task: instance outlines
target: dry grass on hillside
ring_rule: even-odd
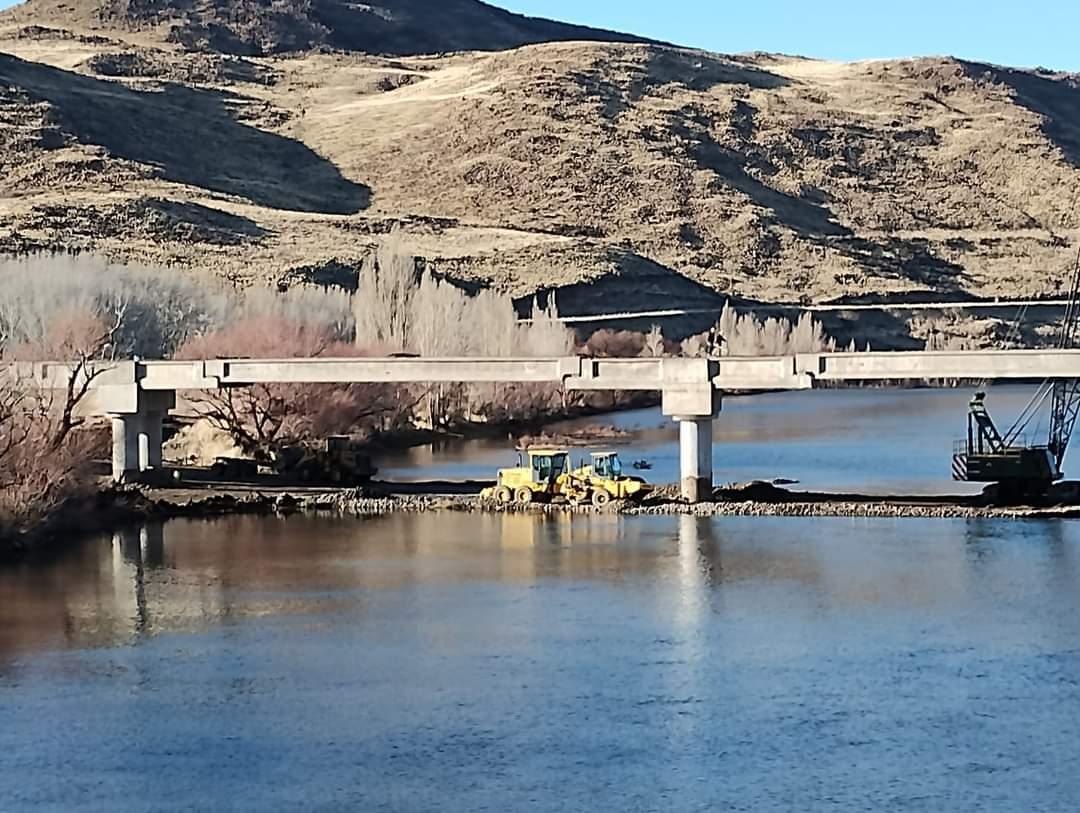
[[[397,228],[436,271],[524,296],[542,288],[600,281],[609,310],[692,303],[722,290],[754,299],[795,301],[934,291],[938,295],[1028,295],[1052,292],[1080,227],[1073,206],[1080,194],[1080,93],[1073,79],[936,58],[840,65],[767,56],[734,58],[641,44],[548,43],[505,52],[385,59],[357,54],[315,52],[275,58],[184,53],[151,31],[28,32],[25,14],[1,17],[0,72],[0,251],[66,247],[103,251],[124,259],[168,263],[237,280],[346,280],[383,235]]]

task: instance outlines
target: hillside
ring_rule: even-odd
[[[639,37],[511,13],[478,0],[380,0],[372,4],[333,0],[222,0],[114,0],[70,2],[66,0],[30,0],[10,15],[27,23],[82,31],[140,33],[194,50],[250,56],[325,48],[382,55],[404,56],[473,50],[499,51],[537,43],[572,40],[642,42]]]
[[[938,58],[841,64],[765,55],[727,57],[645,43],[545,42],[502,51],[380,57],[354,51],[410,53],[418,49],[518,45],[527,29],[492,25],[505,39],[432,41],[405,32],[370,42],[331,25],[316,43],[334,47],[280,55],[281,39],[240,56],[178,41],[169,26],[113,22],[101,7],[36,1],[0,16],[0,250],[95,249],[125,258],[169,263],[239,281],[344,280],[380,237],[395,228],[437,269],[465,282],[496,285],[517,295],[572,284],[577,307],[612,310],[698,302],[718,291],[769,301],[829,300],[870,295],[1023,296],[1052,292],[1077,239],[1080,190],[1080,91],[1075,78]],[[400,19],[452,4],[397,1],[379,4]],[[471,2],[468,7],[497,21],[502,12]],[[544,23],[531,22],[528,37],[541,40]]]

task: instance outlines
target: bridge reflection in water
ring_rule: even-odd
[[[363,520],[326,517],[267,518],[240,517],[209,521],[181,521],[131,528],[76,546],[64,556],[0,571],[0,669],[34,651],[118,645],[166,632],[198,632],[217,624],[254,617],[345,612],[362,620],[375,591],[414,591],[422,585],[459,586],[494,584],[512,588],[542,584],[640,591],[678,635],[679,657],[692,663],[715,614],[754,617],[759,609],[782,604],[785,614],[811,622],[835,608],[865,606],[931,609],[984,598],[987,590],[1006,593],[1020,583],[1067,595],[1080,578],[1076,556],[1080,532],[1061,522],[727,519],[693,517],[543,516],[524,514],[470,514],[450,512],[376,517]]]

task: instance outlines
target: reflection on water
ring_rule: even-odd
[[[669,585],[684,602],[705,601],[721,584],[793,585],[815,602],[836,606],[867,602],[925,606],[962,599],[975,581],[982,590],[1007,589],[1023,580],[1039,592],[1066,591],[1078,583],[1077,526],[1061,521],[1021,523],[989,519],[954,521],[795,520],[782,518],[625,517],[498,514],[430,513],[393,515],[363,520],[317,517],[282,520],[252,517],[181,521],[123,529],[101,544],[91,541],[55,561],[0,571],[0,669],[26,651],[125,644],[155,632],[198,631],[212,624],[281,613],[315,613],[363,605],[367,591],[414,588],[426,585],[494,582],[527,586],[550,580],[631,585],[638,581]]]
[[[486,515],[441,513],[354,520],[303,517],[168,522],[92,541],[55,560],[0,573],[0,809],[358,809],[369,810],[766,809],[1071,810],[1080,790],[1080,558],[1080,523],[1045,522]]]

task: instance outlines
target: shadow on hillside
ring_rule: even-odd
[[[955,299],[965,292],[964,284],[967,279],[965,269],[960,265],[935,255],[928,240],[887,237],[872,239],[848,237],[836,240],[816,241],[855,261],[861,267],[870,271],[879,278],[905,280],[919,284],[936,294],[939,299]]]
[[[628,249],[613,248],[607,253],[616,270],[589,281],[538,291],[536,295],[514,300],[519,316],[531,317],[535,302],[545,308],[553,294],[559,310],[563,315],[586,316],[609,314],[613,312],[642,312],[656,310],[715,308],[718,315],[727,299],[713,289],[694,280],[669,267]],[[647,331],[657,319],[647,318],[640,322],[626,321],[615,323],[588,323],[596,327],[632,328]],[[679,338],[708,328],[716,319],[706,314],[690,318],[696,327]],[[689,318],[681,317],[684,322]]]
[[[740,85],[755,89],[775,89],[791,84],[789,79],[762,69],[701,53],[659,46],[649,50],[640,74],[629,81],[619,82],[612,79],[619,72],[610,65],[601,65],[588,70],[572,72],[569,77],[589,95],[603,101],[605,118],[613,119],[624,113],[653,90],[673,85],[703,94],[720,85]]]
[[[1015,102],[1043,118],[1042,129],[1045,135],[1061,149],[1067,159],[1073,166],[1080,167],[1080,90],[1075,79],[1052,79],[1031,72],[965,62],[964,66],[969,75],[976,78],[987,76],[997,83],[1005,85],[1015,93]]]
[[[647,72],[647,81],[649,85],[659,86],[676,82],[695,92],[707,92],[719,85],[746,85],[752,88],[765,90],[782,88],[792,83],[788,78],[753,65],[714,56],[709,54],[668,47],[657,47],[650,50]]]
[[[469,0],[383,0],[370,6],[336,0],[318,0],[310,4],[310,18],[326,30],[327,43],[336,48],[400,56],[428,54],[452,51],[500,51],[532,44],[563,41],[624,42],[653,42],[637,36],[519,15],[490,5]]]
[[[167,84],[157,91],[136,91],[116,82],[97,79],[0,54],[0,82],[21,88],[32,98],[50,103],[58,126],[82,143],[102,146],[116,157],[157,167],[162,178],[243,198],[270,208],[348,215],[369,207],[371,195],[369,187],[345,179],[334,165],[300,142],[237,122],[229,108],[230,96],[219,91]]]

